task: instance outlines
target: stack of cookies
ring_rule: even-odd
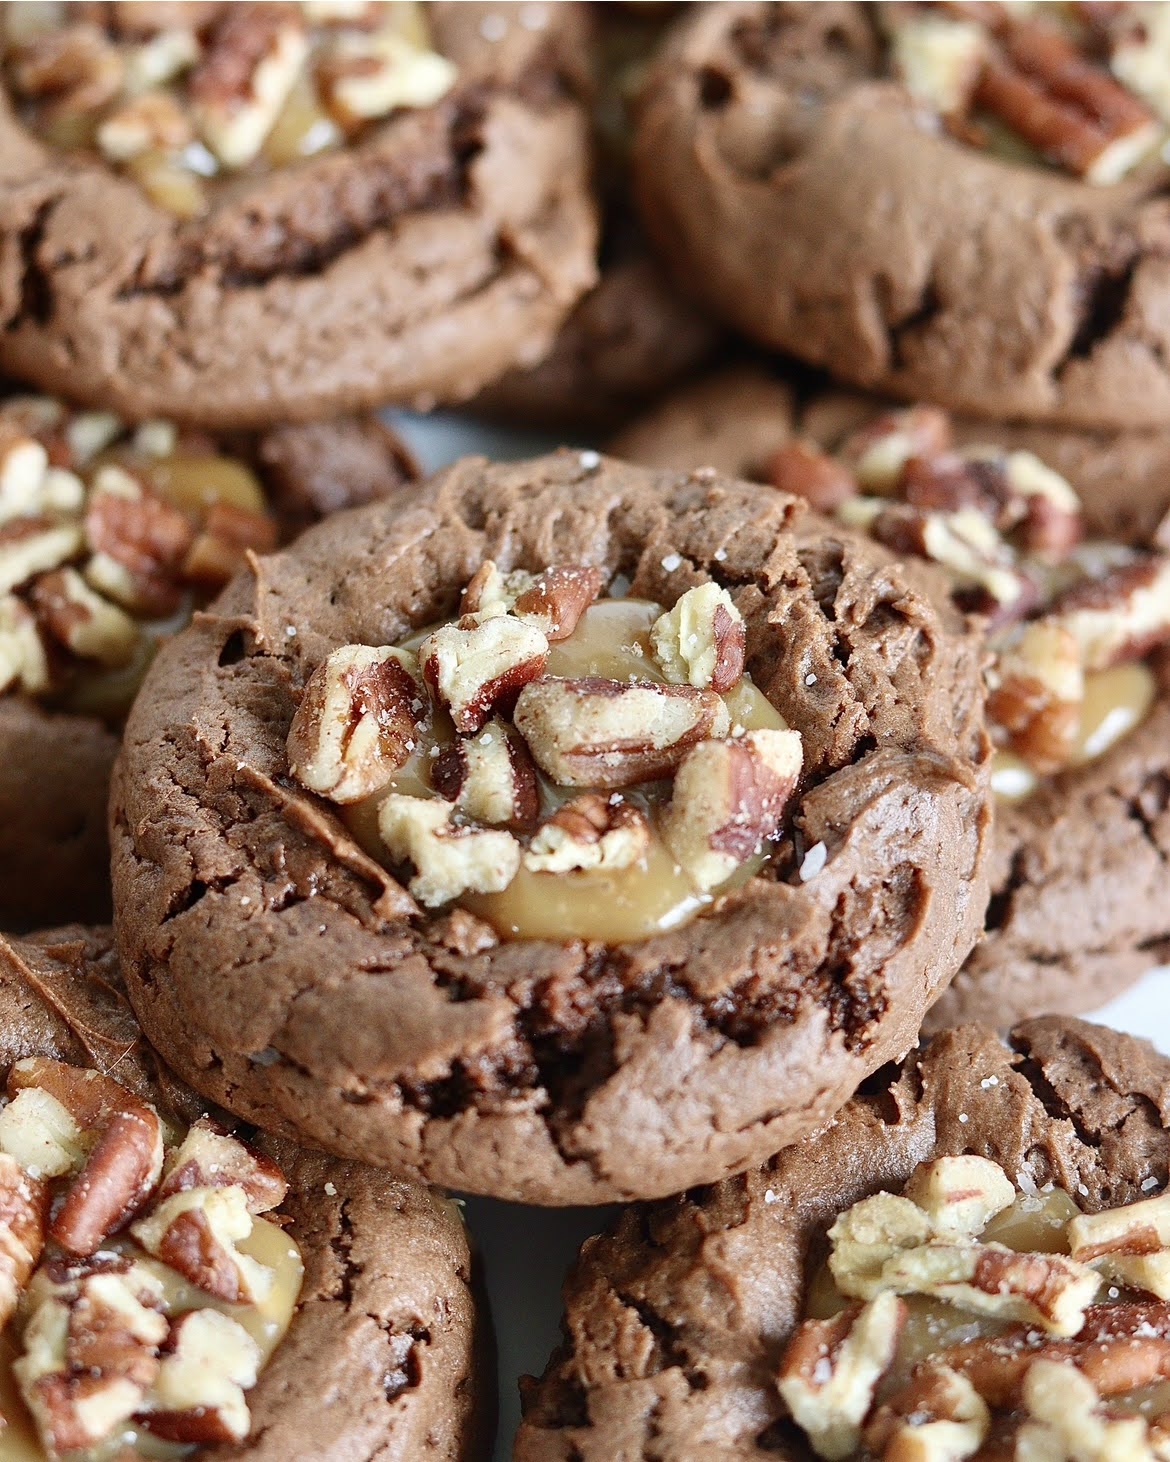
[[[1135,1038],[1078,1019],[1160,963],[1170,933],[1170,6],[941,4],[160,3],[0,5],[0,1115],[0,1459],[487,1459],[494,1434],[495,1375],[479,1258],[454,1191],[540,1206],[621,1205],[565,1281],[563,1339],[495,1453],[529,1462],[703,1462],[768,1456],[894,1462],[1162,1462],[1170,1458],[1170,1059]],[[580,445],[508,464],[463,457],[429,480],[376,409],[463,406],[483,418],[562,432]]]

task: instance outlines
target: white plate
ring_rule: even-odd
[[[466,1205],[467,1219],[483,1259],[498,1344],[500,1405],[500,1426],[496,1462],[508,1462],[519,1414],[518,1379],[522,1374],[540,1374],[559,1337],[560,1285],[583,1239],[603,1227],[613,1209],[543,1210],[470,1197]],[[499,430],[446,413],[426,418],[393,413],[390,418],[430,472],[467,453],[480,453],[501,460],[515,459],[548,449],[552,442],[536,435]],[[1165,1053],[1170,1055],[1170,967],[1154,970],[1137,986],[1093,1015],[1091,1019],[1149,1039]]]

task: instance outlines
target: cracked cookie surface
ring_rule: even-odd
[[[1097,760],[1042,780],[1035,796],[997,808],[991,896],[985,936],[927,1018],[928,1030],[971,1018],[1002,1026],[1041,1010],[1072,1014],[1098,1007],[1164,958],[1170,940],[1167,805],[1167,668],[1164,654],[1151,661],[1160,695],[1144,723]],[[830,447],[887,407],[872,398],[835,391],[804,396],[790,384],[752,366],[717,374],[672,398],[615,438],[613,451],[649,465],[693,468],[706,462],[724,471],[765,480],[777,450],[800,435]],[[1093,433],[1039,426],[999,426],[960,417],[954,423],[956,440],[1030,451],[1067,478],[1082,502],[1087,536],[1135,544],[1151,543],[1170,504],[1170,434],[1162,432]]]
[[[468,458],[390,508],[372,506],[308,532],[293,550],[265,559],[159,658],[130,721],[112,806],[118,936],[136,1009],[152,1037],[197,1088],[264,1126],[440,1182],[535,1202],[591,1202],[666,1192],[740,1168],[823,1122],[865,1075],[913,1042],[924,1011],[968,951],[983,918],[988,803],[977,646],[925,567],[895,568],[888,553],[811,515],[796,499],[711,475],[653,473],[565,451],[530,463],[494,466]],[[685,927],[630,944],[505,938],[465,909],[423,911],[391,873],[358,846],[334,811],[291,779],[286,741],[303,686],[339,645],[392,646],[455,612],[461,589],[488,558],[502,571],[593,564],[631,596],[668,604],[708,580],[725,587],[746,624],[746,667],[755,685],[804,740],[804,779],[790,806],[788,852]]]
[[[50,147],[20,122],[11,98],[0,96],[0,365],[49,389],[62,389],[139,418],[157,413],[231,427],[310,417],[391,401],[423,407],[467,397],[513,364],[540,354],[580,294],[594,281],[595,222],[587,184],[588,147],[581,62],[586,52],[584,7],[517,4],[427,6],[432,45],[458,72],[454,85],[433,105],[398,110],[347,146],[265,172],[241,175],[213,193],[206,214],[180,221],[100,160]]]
[[[1131,1037],[1073,1020],[1051,1017],[1023,1023],[1004,1040],[985,1027],[970,1024],[946,1031],[862,1090],[823,1133],[746,1174],[660,1203],[628,1209],[603,1235],[587,1242],[565,1285],[564,1339],[541,1379],[527,1382],[516,1462],[669,1459],[690,1457],[698,1435],[709,1458],[777,1457],[806,1462],[815,1455],[782,1403],[776,1380],[785,1350],[805,1315],[810,1282],[825,1262],[827,1231],[845,1208],[881,1190],[900,1192],[920,1164],[948,1155],[976,1154],[997,1164],[1019,1193],[1040,1197],[1050,1184],[1087,1215],[1139,1202],[1165,1189],[1170,1158],[1170,1061]],[[849,1445],[832,1455],[856,1455]]]
[[[310,1153],[282,1139],[243,1133],[284,1172],[290,1190],[278,1209],[305,1262],[304,1280],[292,1325],[247,1396],[253,1424],[245,1442],[204,1448],[199,1455],[278,1459],[296,1455],[356,1458],[467,1458],[480,1455],[492,1402],[483,1393],[482,1320],[477,1320],[467,1239],[456,1207],[437,1195],[363,1166]],[[151,1103],[182,1126],[206,1113],[206,1103],[171,1074],[147,1047],[126,1003],[110,931],[73,925],[20,940],[0,940],[0,1063],[6,1068],[33,1055],[111,1074],[139,1100]],[[345,1397],[344,1415],[334,1402]]]
[[[1158,165],[1105,188],[980,152],[924,116],[884,67],[875,6],[749,4],[707,5],[686,16],[663,49],[640,103],[634,165],[643,214],[654,243],[685,288],[758,343],[795,354],[857,384],[987,415],[1111,427],[1160,425],[1170,403],[1163,302],[1170,287],[1164,169]]]

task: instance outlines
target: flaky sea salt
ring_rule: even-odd
[[[482,19],[479,28],[482,39],[489,42],[497,42],[503,39],[508,30],[508,21],[503,15],[489,14]]]
[[[726,548],[721,547],[715,551],[713,556],[715,561],[720,562],[725,562],[728,556]]]
[[[779,1198],[773,1190],[769,1188],[764,1192],[764,1203],[767,1205],[772,1205],[779,1202]]]
[[[682,559],[680,555],[676,553],[670,553],[661,560],[661,566],[663,570],[669,573],[678,569],[682,563]]]
[[[817,677],[815,673],[809,672],[804,678],[804,684],[807,686],[811,686],[817,683]]]
[[[958,1117],[959,1124],[967,1124],[969,1121],[969,1116],[965,1113],[960,1113]]]
[[[1158,1179],[1152,1175],[1143,1180],[1140,1186],[1142,1191],[1147,1193],[1158,1186]]]
[[[579,464],[581,468],[588,471],[592,471],[598,468],[601,462],[601,456],[597,451],[591,450],[584,450],[579,455]]]
[[[324,1183],[324,1191],[329,1196],[336,1196],[337,1190],[335,1185],[331,1181]]]
[[[800,866],[799,875],[802,882],[808,882],[823,870],[827,861],[827,849],[826,844],[822,841],[815,844],[807,850]]]

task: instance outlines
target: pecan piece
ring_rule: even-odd
[[[555,873],[578,870],[614,870],[630,867],[644,860],[650,845],[650,826],[645,814],[616,795],[608,798],[596,793],[586,793],[562,804],[538,830],[524,856],[524,866],[534,872]]]
[[[147,152],[172,152],[180,150],[192,140],[193,133],[189,120],[174,98],[169,93],[149,91],[126,101],[104,119],[98,127],[96,135],[98,145],[103,155],[112,161],[123,162]]]
[[[891,47],[892,66],[914,101],[944,117],[960,116],[966,113],[971,102],[987,50],[987,39],[980,25],[933,14],[927,14],[895,27]]]
[[[45,1238],[48,1202],[48,1191],[46,1183],[33,1176],[13,1157],[6,1152],[0,1154],[0,1327],[6,1326],[13,1314],[40,1258]]]
[[[1071,1256],[1081,1262],[1088,1263],[1113,1282],[1148,1292],[1163,1300],[1170,1300],[1170,1192],[1155,1197],[1094,1214],[1080,1214],[1070,1220],[1067,1229]]]
[[[727,591],[711,581],[685,592],[670,610],[661,615],[651,627],[650,636],[654,656],[669,682],[713,690],[721,694],[731,690],[742,677],[744,671],[746,631],[742,616]]]
[[[1024,1379],[1022,1391],[1023,1407],[1029,1418],[1020,1428],[1016,1440],[1016,1457],[1025,1458],[1061,1457],[1081,1462],[1118,1462],[1124,1458],[1137,1462],[1153,1462],[1153,1455],[1148,1446],[1146,1420],[1139,1415],[1112,1419],[1102,1410],[1097,1390],[1083,1374],[1065,1364],[1041,1358],[1033,1362]]]
[[[275,3],[243,3],[225,6],[208,39],[205,52],[188,79],[192,115],[201,136],[225,167],[236,169],[256,158],[303,66],[309,48],[303,22],[294,5]]]
[[[191,1127],[179,1148],[172,1154],[158,1191],[159,1202],[193,1188],[239,1187],[243,1191],[248,1211],[254,1215],[266,1212],[278,1206],[288,1193],[288,1183],[277,1164],[248,1144],[219,1130],[208,1118],[202,1118]]]
[[[48,453],[42,443],[24,432],[16,423],[0,420],[0,521],[41,512],[41,490],[49,465]]]
[[[1052,773],[1067,765],[1073,757],[1078,740],[1085,689],[1080,647],[1072,633],[1057,621],[1042,619],[1026,624],[1017,638],[998,653],[991,675],[987,709],[988,720],[1003,732],[1007,745],[1041,774]]]
[[[704,739],[726,736],[731,720],[723,700],[713,692],[686,685],[633,684],[596,677],[565,679],[545,677],[525,687],[516,704],[514,720],[542,771],[561,785],[615,789],[669,775],[689,748]]]
[[[48,661],[34,615],[21,600],[11,594],[1,594],[0,599],[0,692],[15,685],[32,694],[48,689],[50,681]]]
[[[1141,658],[1170,638],[1170,555],[1146,554],[1102,577],[1073,587],[1059,597],[1046,617],[1072,634],[1080,647],[1084,669],[1094,671]]]
[[[449,710],[457,730],[464,735],[479,732],[495,710],[507,713],[515,703],[522,687],[542,674],[548,653],[548,640],[542,632],[506,614],[498,614],[476,623],[474,614],[453,625],[442,626],[423,641],[419,649],[419,659],[424,677],[435,698]]]
[[[176,1443],[201,1446],[242,1441],[249,1433],[250,1417],[244,1394],[257,1380],[260,1363],[259,1347],[242,1325],[213,1310],[194,1310],[180,1317],[173,1325],[166,1355],[162,1359],[154,1389],[156,1407],[136,1418],[152,1435]]]
[[[123,79],[123,64],[118,51],[98,27],[83,22],[36,35],[17,47],[12,60],[11,73],[15,88],[24,96],[36,99],[43,108],[46,118],[82,117],[101,108],[117,94]]]
[[[452,88],[458,73],[451,62],[434,51],[420,49],[392,31],[384,30],[368,35],[349,33],[339,36],[318,68],[324,99],[341,126],[351,130],[368,121],[382,117],[399,107],[430,107],[439,101]]]
[[[380,804],[378,824],[381,836],[393,860],[413,864],[416,872],[407,885],[411,894],[427,907],[436,907],[466,893],[490,893],[503,891],[514,878],[520,864],[521,848],[512,834],[504,830],[461,827],[452,820],[452,808],[447,802],[390,794]]]
[[[441,797],[453,803],[472,820],[491,825],[527,829],[534,826],[539,816],[539,799],[535,767],[526,746],[519,736],[501,720],[493,719],[474,737],[459,738],[441,751],[432,768],[431,784]]]
[[[875,1411],[865,1425],[864,1438],[867,1448],[885,1462],[956,1462],[974,1455],[985,1441],[992,1422],[988,1405],[967,1377],[941,1364],[929,1363],[917,1369],[910,1382]]]
[[[31,600],[39,619],[53,638],[80,658],[91,659],[110,668],[123,667],[131,662],[138,647],[141,634],[138,624],[120,608],[96,593],[75,569],[67,567],[40,576],[32,587]]]
[[[508,613],[541,631],[550,642],[566,639],[572,634],[585,610],[598,598],[604,581],[602,571],[595,567],[577,564],[555,566],[535,575],[523,570],[502,573],[493,560],[486,560],[476,572],[463,592],[460,611],[462,615],[494,615]]]
[[[928,406],[917,406],[881,414],[851,433],[842,444],[838,455],[843,463],[852,470],[861,491],[882,496],[892,495],[900,486],[907,463],[913,459],[930,460],[948,451],[952,440],[950,419],[942,409]]]
[[[672,854],[699,890],[708,892],[723,883],[780,830],[785,809],[799,778],[803,755],[800,734],[790,730],[759,730],[733,740],[701,742],[686,753],[677,770],[671,801],[661,819],[661,834]]]
[[[858,492],[857,480],[849,469],[813,443],[801,440],[792,440],[779,447],[768,460],[763,473],[765,480],[778,489],[805,500],[814,511],[830,514]]]
[[[84,540],[81,528],[77,523],[56,521],[48,516],[19,517],[0,525],[0,594],[9,592],[40,574],[59,567],[83,548]]]
[[[193,582],[213,588],[224,586],[246,563],[248,552],[269,553],[278,545],[278,529],[275,520],[266,514],[221,501],[213,504],[209,510],[201,530],[195,538],[184,560],[183,575]]]
[[[892,1362],[906,1315],[905,1306],[891,1294],[883,1293],[865,1306],[853,1306],[829,1320],[808,1320],[798,1327],[781,1360],[776,1386],[793,1417],[808,1436],[814,1451],[822,1458],[837,1459],[853,1455],[861,1441],[861,1425],[872,1404],[877,1384]]]
[[[186,517],[118,466],[104,466],[95,474],[85,516],[85,534],[93,554],[85,572],[91,586],[132,611],[161,617],[174,612],[182,600],[178,582],[194,531]]]
[[[935,1231],[941,1235],[970,1237],[981,1233],[991,1219],[1011,1205],[1017,1197],[1015,1187],[998,1164],[980,1156],[970,1154],[944,1157],[919,1164],[903,1189],[903,1196],[916,1203],[929,1217]]]
[[[236,1183],[225,1186],[187,1188],[159,1201],[130,1227],[141,1246],[208,1294],[230,1303],[254,1303],[266,1297],[273,1284],[273,1271],[237,1249],[237,1245],[252,1233],[253,1221],[244,1189]]]
[[[413,655],[393,648],[349,645],[332,652],[310,675],[286,739],[291,774],[303,785],[339,804],[357,801],[380,789],[409,758],[429,710],[416,674]]]

